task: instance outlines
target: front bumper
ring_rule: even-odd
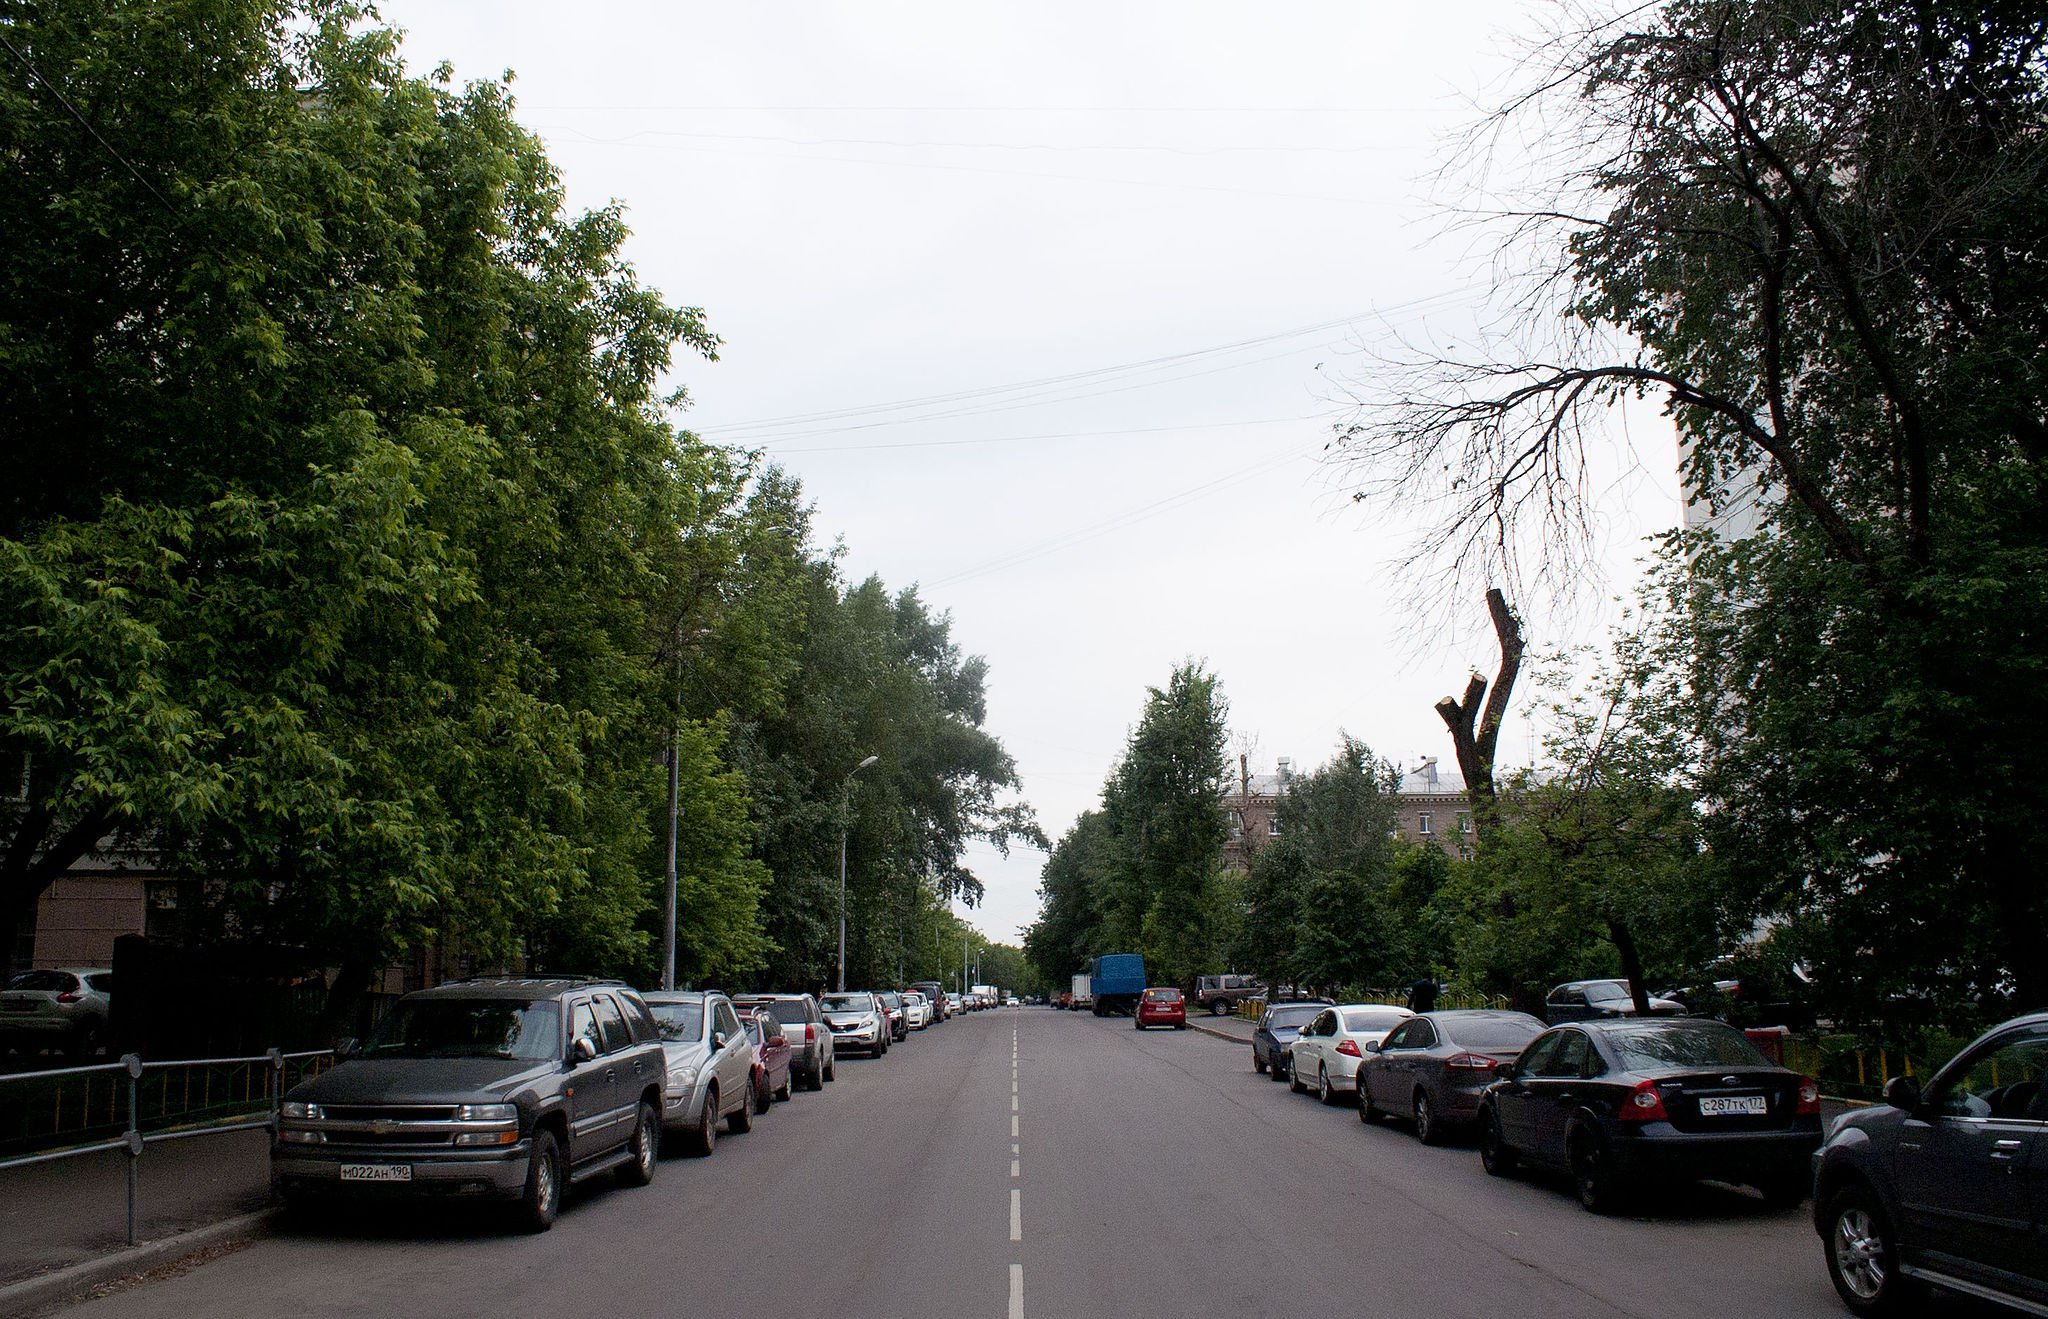
[[[380,1150],[319,1153],[273,1146],[270,1168],[285,1195],[313,1195],[333,1197],[402,1198],[413,1196],[475,1196],[491,1198],[516,1198],[525,1192],[531,1151],[531,1140],[522,1140],[516,1145],[472,1152]],[[408,1182],[343,1182],[339,1171],[343,1164],[408,1165],[412,1171]]]

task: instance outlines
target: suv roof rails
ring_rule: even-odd
[[[525,986],[563,984],[626,986],[627,982],[616,977],[598,977],[575,974],[542,974],[521,976],[476,976],[442,982],[437,988],[464,986]]]

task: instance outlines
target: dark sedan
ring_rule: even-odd
[[[1631,990],[1628,981],[1609,979],[1574,981],[1556,986],[1548,994],[1545,1005],[1545,1019],[1552,1025],[1573,1021],[1601,1019],[1637,1015]],[[1669,999],[1651,996],[1648,1000],[1649,1016],[1674,1016],[1689,1015],[1685,1004]]]
[[[1546,1025],[1527,1013],[1496,1010],[1448,1010],[1421,1014],[1402,1024],[1378,1044],[1368,1043],[1359,1074],[1360,1120],[1369,1124],[1389,1114],[1411,1117],[1416,1136],[1425,1144],[1437,1144],[1450,1129],[1470,1123],[1477,1115],[1481,1098],[1503,1064],[1512,1062]]]
[[[1287,1080],[1288,1046],[1305,1026],[1330,1004],[1328,1000],[1318,1000],[1278,1003],[1266,1007],[1257,1024],[1251,1043],[1255,1073],[1268,1074],[1274,1082]]]
[[[2007,1021],[1978,1039],[1932,1077],[1923,1092],[1911,1077],[1894,1078],[1886,1087],[1884,1105],[1849,1113],[1838,1121],[1815,1162],[1815,1224],[1825,1244],[1827,1267],[1840,1297],[1853,1312],[1869,1315],[1922,1314],[1926,1284],[2003,1301],[2036,1314],[2048,1313],[2048,1253],[2043,1247],[2048,1211],[2048,1012]]]
[[[1485,1092],[1478,1115],[1481,1158],[1488,1173],[1508,1177],[1523,1159],[1569,1171],[1584,1208],[1608,1213],[1649,1182],[1709,1178],[1755,1186],[1769,1202],[1791,1205],[1803,1199],[1810,1182],[1810,1159],[1822,1138],[1818,1083],[1769,1062],[1740,1032],[1720,1022],[1682,1019],[1588,1021],[1554,1028],[1537,1037]]]

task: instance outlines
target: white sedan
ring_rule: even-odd
[[[902,995],[908,1021],[909,1028],[913,1030],[923,1030],[932,1022],[932,1005],[921,993],[914,991],[906,991]]]
[[[1324,1104],[1336,1104],[1342,1095],[1356,1096],[1358,1072],[1368,1041],[1379,1042],[1414,1014],[1407,1008],[1382,1004],[1354,1003],[1331,1006],[1320,1013],[1288,1044],[1290,1088],[1297,1094],[1312,1087]]]

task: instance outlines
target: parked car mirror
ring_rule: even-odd
[[[338,1039],[334,1051],[337,1060],[352,1058],[360,1052],[360,1042],[356,1037],[351,1036]]]
[[[596,1059],[597,1053],[594,1043],[587,1037],[579,1036],[572,1043],[570,1050],[570,1060],[572,1064],[588,1063]]]
[[[1916,1081],[1912,1077],[1898,1076],[1892,1078],[1886,1083],[1883,1093],[1884,1100],[1890,1106],[1910,1113],[1919,1110],[1922,1104],[1922,1094]]]
[[[1382,1041],[1376,1040],[1367,1040],[1363,1046],[1364,1050],[1369,1053],[1378,1053],[1382,1051],[1383,1045]]]
[[[713,1030],[711,1037],[711,1045],[714,1051],[721,1049],[726,1045],[726,1037],[723,1031]]]

